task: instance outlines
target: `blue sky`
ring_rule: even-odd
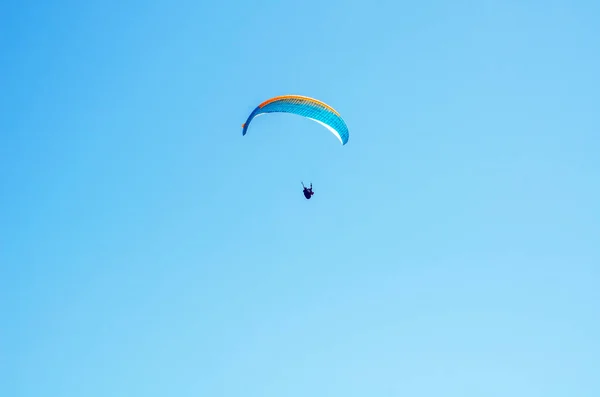
[[[2,4],[0,75],[0,370],[0,395],[15,397],[147,396],[292,397],[308,396],[583,397],[600,395],[600,156],[600,40],[600,3],[592,1],[551,1],[299,2],[87,1],[9,1]],[[287,114],[256,118],[245,138],[240,126],[258,102],[288,92],[320,98],[340,111],[350,128],[350,142],[344,147],[319,124]],[[313,182],[316,195],[309,202],[302,197],[300,181]]]

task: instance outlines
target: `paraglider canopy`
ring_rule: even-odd
[[[265,101],[257,106],[242,126],[244,137],[252,120],[257,116],[268,113],[286,113],[295,114],[312,120],[324,126],[344,145],[349,141],[349,132],[346,124],[339,113],[330,106],[323,102],[313,98],[297,95],[284,95],[274,97]]]

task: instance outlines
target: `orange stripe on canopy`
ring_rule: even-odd
[[[293,99],[300,100],[310,102],[320,105],[331,111],[338,116],[341,116],[337,111],[330,106],[323,102],[316,99],[304,96],[298,95],[285,95],[281,96],[278,96],[265,101],[257,107],[261,108],[271,103],[282,100],[295,100]]]

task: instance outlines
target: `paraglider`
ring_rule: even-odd
[[[312,183],[310,184],[310,188],[305,187],[302,181],[303,191],[303,193],[306,199],[310,199],[314,193],[312,189]]]
[[[274,97],[267,100],[258,105],[251,113],[242,127],[243,128],[242,135],[245,136],[252,121],[256,117],[264,114],[273,113],[286,113],[298,115],[314,121],[320,124],[330,131],[340,142],[342,145],[346,145],[349,139],[349,131],[345,122],[337,111],[327,104],[314,98],[298,95],[284,95]],[[311,183],[309,188],[305,187],[302,182],[304,198],[309,199],[314,195]]]

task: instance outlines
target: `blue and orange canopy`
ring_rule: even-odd
[[[304,96],[296,95],[285,95],[272,98],[265,101],[256,107],[243,125],[243,135],[246,135],[249,125],[254,118],[262,114],[271,113],[287,113],[299,115],[320,123],[336,136],[343,145],[347,144],[349,137],[349,131],[346,124],[338,112],[330,106],[318,100]]]

